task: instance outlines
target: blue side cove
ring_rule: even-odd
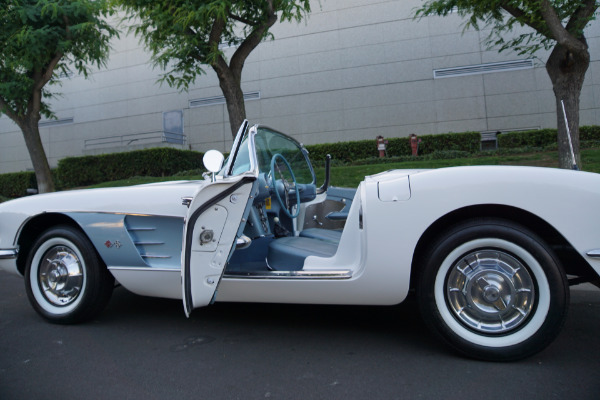
[[[101,213],[68,213],[67,215],[77,222],[86,233],[108,267],[154,267],[164,269],[180,269],[183,228],[184,222],[182,218]]]
[[[128,215],[125,218],[125,227],[139,254],[150,267],[177,269],[181,269],[181,257],[184,220],[180,218],[150,216]]]

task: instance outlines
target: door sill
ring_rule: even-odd
[[[236,279],[287,280],[313,280],[317,279],[336,280],[344,280],[352,278],[352,270],[320,270],[280,271],[259,271],[255,272],[237,271],[225,272],[222,279]]]

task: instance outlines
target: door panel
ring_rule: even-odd
[[[199,190],[190,205],[184,231],[184,243],[182,255],[182,283],[184,310],[188,316],[193,308],[201,307],[210,304],[218,285],[230,254],[235,244],[240,225],[245,220],[244,216],[256,178],[251,172],[208,184]]]

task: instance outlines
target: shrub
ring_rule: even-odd
[[[324,159],[327,154],[331,154],[333,160],[349,163],[353,161],[379,157],[375,139],[350,142],[343,142],[312,145],[306,146],[314,163]],[[456,133],[440,134],[419,136],[420,141],[419,148],[419,155],[424,155],[432,153],[437,150],[450,151],[460,151],[470,153],[480,150],[481,135],[477,132],[468,132],[464,133]],[[409,137],[401,138],[389,138],[387,146],[387,157],[395,157],[410,156],[412,153]]]
[[[556,139],[557,133],[556,129],[543,129],[539,130],[534,130],[514,132],[504,133],[498,135],[498,148],[510,148],[533,147],[542,147],[556,143]]]
[[[587,141],[593,142],[596,141],[600,141],[600,126],[583,126],[579,128],[580,140],[580,142]]]
[[[557,129],[542,129],[540,130],[534,130],[505,133],[498,135],[498,147],[503,148],[540,147],[550,149],[555,149],[557,144]],[[579,134],[580,142],[591,142],[600,140],[600,126],[581,126],[579,129]]]
[[[106,154],[95,156],[73,157],[64,158],[59,161],[57,171],[57,178],[61,187],[74,187],[91,185],[97,183],[130,178],[134,176],[169,176],[183,170],[201,169],[203,153],[186,150],[179,150],[165,147],[121,153]]]
[[[32,188],[37,189],[37,183],[34,172],[27,171],[27,172],[8,173],[0,175],[0,195],[9,198],[16,198],[27,195],[27,189]]]
[[[312,162],[319,162],[325,158],[327,154],[331,155],[333,160],[345,162],[349,162],[353,160],[364,159],[377,156],[378,152],[375,144],[375,140],[360,140],[362,141],[344,142],[319,144],[305,146],[309,152]]]

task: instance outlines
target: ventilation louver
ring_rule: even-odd
[[[533,69],[534,64],[532,59],[503,62],[483,64],[448,68],[434,70],[434,79],[437,79],[450,77],[474,75],[498,72],[511,71],[527,69]]]
[[[191,100],[189,102],[189,107],[191,108],[208,106],[224,104],[226,103],[224,96],[215,96],[213,97],[208,97],[199,99]],[[243,95],[245,101],[256,100],[260,99],[260,90],[255,92],[247,92]]]

